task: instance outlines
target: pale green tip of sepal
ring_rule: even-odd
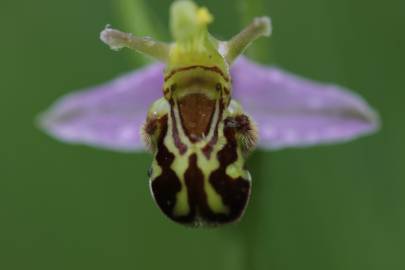
[[[112,50],[117,51],[127,46],[125,44],[123,41],[122,33],[114,29],[110,29],[110,25],[107,25],[105,29],[100,33],[100,40],[102,41],[112,49]]]
[[[270,37],[272,33],[272,27],[271,20],[269,17],[265,16],[263,17],[259,17],[254,19],[253,24],[257,25],[255,26],[262,29],[262,36],[266,37]]]
[[[139,52],[156,59],[162,62],[167,62],[169,57],[170,44],[154,40],[150,37],[139,37],[135,36],[130,33],[126,33],[107,27],[100,34],[100,39],[112,49],[115,50],[119,50],[125,47]]]

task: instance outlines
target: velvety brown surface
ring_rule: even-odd
[[[209,129],[212,117],[215,110],[215,100],[211,100],[207,98],[204,94],[194,93],[181,98],[178,102],[182,124],[188,137],[189,137],[191,141],[197,141],[209,132]]]

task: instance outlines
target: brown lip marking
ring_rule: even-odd
[[[202,172],[197,165],[197,154],[192,154],[189,158],[189,166],[184,174],[185,186],[187,188],[189,211],[186,215],[180,216],[168,215],[171,219],[184,225],[193,226],[198,226],[212,223],[214,215],[208,206],[207,201],[207,196],[204,189],[204,176]]]
[[[167,148],[164,143],[164,139],[167,133],[167,124],[168,118],[166,114],[160,121],[162,129],[158,139],[157,146],[158,151],[155,158],[162,171],[162,173],[154,179],[151,179],[151,189],[155,200],[158,205],[165,215],[173,219],[173,209],[176,203],[176,195],[181,189],[181,183],[179,179],[176,174],[170,167],[175,158],[174,154],[171,153]]]
[[[207,195],[204,188],[204,175],[200,169],[197,164],[197,156],[198,155],[194,154],[189,157],[189,165],[184,175],[185,182],[187,189],[188,197],[188,201],[190,208],[190,212],[185,216],[180,217],[176,217],[176,221],[180,222],[186,225],[200,226],[201,225],[208,225],[213,226],[231,221],[228,215],[220,213],[221,214],[214,213],[211,209],[208,204]]]
[[[160,121],[156,118],[148,118],[143,128],[144,128],[145,133],[150,136],[153,136],[158,126],[158,121]]]
[[[189,215],[182,218],[184,222],[191,223],[195,221],[197,216],[197,212],[200,205],[206,202],[206,195],[204,191],[204,176],[200,169],[198,168],[197,163],[197,157],[195,153],[189,157],[189,165],[184,175],[185,183],[187,188],[188,198],[188,202],[190,209]]]
[[[215,72],[221,75],[226,82],[229,82],[230,79],[225,75],[221,69],[216,66],[208,67],[209,66],[199,65],[194,65],[190,66],[184,67],[181,68],[175,69],[168,74],[164,79],[164,81],[166,81],[168,80],[174,75],[178,72],[190,70],[197,68],[201,68],[205,70]]]
[[[237,152],[237,144],[235,136],[235,129],[227,127],[226,123],[229,119],[225,119],[224,134],[227,140],[226,145],[218,152],[217,157],[220,164],[219,168],[210,175],[209,181],[217,192],[220,194],[224,204],[228,206],[230,211],[223,222],[230,222],[238,220],[242,215],[246,207],[250,194],[250,182],[246,179],[239,177],[235,179],[226,174],[226,168],[237,160],[238,155]]]
[[[215,101],[210,99],[202,94],[190,94],[176,101],[178,106],[180,116],[181,124],[186,135],[193,144],[201,140],[209,131],[214,113],[215,109]]]
[[[172,121],[172,129],[173,137],[175,145],[178,149],[180,153],[181,154],[183,155],[187,150],[187,146],[181,141],[178,130],[177,123],[174,112],[174,102],[171,98],[170,102],[171,106],[170,110]]]

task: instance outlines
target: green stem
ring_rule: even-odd
[[[265,206],[268,201],[266,189],[269,187],[266,184],[268,173],[266,169],[268,166],[268,153],[260,151],[256,151],[249,161],[251,174],[252,174],[252,191],[250,204],[246,212],[246,216],[241,228],[240,233],[243,238],[243,243],[245,246],[245,269],[257,269],[256,257],[260,251],[257,244],[258,243],[263,240],[263,215]]]
[[[262,256],[258,252],[263,252],[263,250],[258,249],[263,237],[262,233],[266,230],[263,229],[263,212],[264,214],[267,201],[266,198],[268,185],[265,181],[268,174],[266,170],[268,166],[268,153],[257,151],[249,160],[249,164],[248,168],[252,175],[252,189],[251,198],[245,214],[240,223],[232,225],[228,228],[225,228],[224,239],[227,243],[227,249],[224,253],[224,270],[246,270],[257,269],[261,266],[256,260]]]

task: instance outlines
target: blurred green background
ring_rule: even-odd
[[[357,91],[380,111],[384,127],[378,134],[346,144],[276,152],[257,152],[249,162],[254,181],[253,198],[244,218],[239,224],[208,230],[192,230],[172,223],[162,215],[150,197],[146,172],[152,157],[146,154],[119,154],[87,147],[62,144],[48,137],[34,126],[34,117],[58,97],[72,90],[103,82],[123,72],[136,68],[138,63],[130,51],[112,52],[98,40],[99,31],[108,23],[125,30],[143,31],[149,26],[130,28],[131,14],[137,13],[128,6],[140,4],[138,0],[58,1],[47,0],[21,1],[2,0],[0,10],[1,33],[0,40],[0,269],[42,269],[194,269],[269,269],[276,270],[299,269],[345,270],[356,269],[405,269],[405,127],[404,122],[405,76],[405,2],[398,0],[377,1],[341,0],[197,1],[210,8],[217,18],[210,31],[219,38],[228,38],[253,16],[271,15],[275,31],[271,39],[263,39],[248,51],[259,62],[273,64],[314,79],[339,83]],[[147,18],[152,18],[156,33],[167,40],[168,1],[150,0],[145,5],[150,13],[140,13]],[[141,20],[142,16],[135,16],[134,21]]]

